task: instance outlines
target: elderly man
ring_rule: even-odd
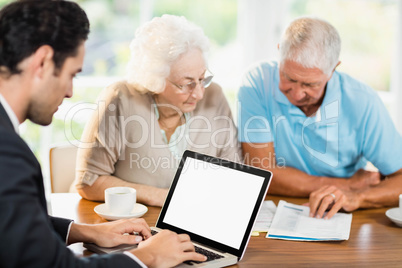
[[[402,190],[402,141],[385,107],[373,89],[345,74],[334,70],[340,64],[339,57],[341,42],[338,33],[334,27],[325,21],[318,19],[305,17],[294,20],[286,30],[279,45],[280,62],[264,62],[252,67],[244,77],[238,96],[239,100],[239,135],[246,163],[273,171],[274,177],[270,190],[271,194],[305,197],[312,193],[310,203],[312,216],[322,217],[325,210],[332,206],[328,218],[341,208],[350,211],[361,208],[395,205]],[[369,161],[377,168],[378,172],[368,171],[364,169]]]
[[[47,214],[42,175],[40,165],[27,145],[18,135],[18,125],[28,119],[35,123],[42,125],[50,124],[54,113],[64,98],[72,97],[72,81],[74,76],[81,71],[84,57],[84,44],[89,32],[89,23],[85,12],[75,3],[69,1],[21,0],[8,5],[0,11],[0,238],[0,267],[145,267],[173,266],[189,259],[204,261],[206,257],[195,252],[188,235],[178,235],[167,230],[151,237],[150,229],[143,219],[131,219],[93,225],[80,224],[64,219],[51,217]],[[85,258],[78,258],[67,248],[67,244],[79,242],[92,242],[101,246],[110,247],[125,243],[136,244],[145,238],[147,240],[140,243],[137,249],[118,254],[102,255],[95,255]]]

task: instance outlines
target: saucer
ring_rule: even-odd
[[[402,216],[400,211],[398,207],[394,208],[392,208],[386,211],[386,216],[397,225],[397,226],[402,227]]]
[[[121,215],[114,215],[108,211],[105,203],[98,205],[93,210],[100,216],[107,220],[114,220],[132,218],[136,218],[140,217],[145,214],[148,210],[148,208],[144,205],[137,203],[134,206],[133,210],[129,214]]]

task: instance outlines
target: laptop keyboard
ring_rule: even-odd
[[[207,260],[205,261],[210,261],[218,259],[223,258],[223,256],[210,251],[200,247],[194,246],[195,248],[195,252],[199,253],[207,257]],[[202,262],[193,261],[189,261],[184,263],[189,263],[191,264],[192,262],[196,263],[200,263]]]
[[[199,253],[207,257],[207,258],[206,262],[218,259],[225,257],[221,255],[205,249],[194,245],[195,249],[195,252]],[[185,263],[191,265],[194,263],[198,264],[202,262],[194,261],[187,261],[183,263]],[[158,233],[157,231],[153,230],[151,230],[151,234],[154,235]]]

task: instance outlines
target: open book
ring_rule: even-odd
[[[308,241],[319,241],[342,240],[348,240],[350,232],[352,218],[352,214],[340,213],[336,213],[330,220],[318,219],[309,217],[309,207],[305,206],[292,204],[282,200],[280,200],[273,220],[266,237],[269,238],[289,240]]]

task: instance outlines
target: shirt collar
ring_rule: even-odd
[[[340,96],[341,88],[339,80],[339,73],[336,71],[335,71],[332,76],[330,80],[327,82],[327,86],[324,99],[322,104],[320,105],[323,107],[324,107],[328,104],[332,103],[335,101],[340,101]]]
[[[10,119],[15,130],[18,135],[19,133],[19,123],[18,119],[16,115],[4,97],[0,93],[0,102],[2,105],[7,114]]]

